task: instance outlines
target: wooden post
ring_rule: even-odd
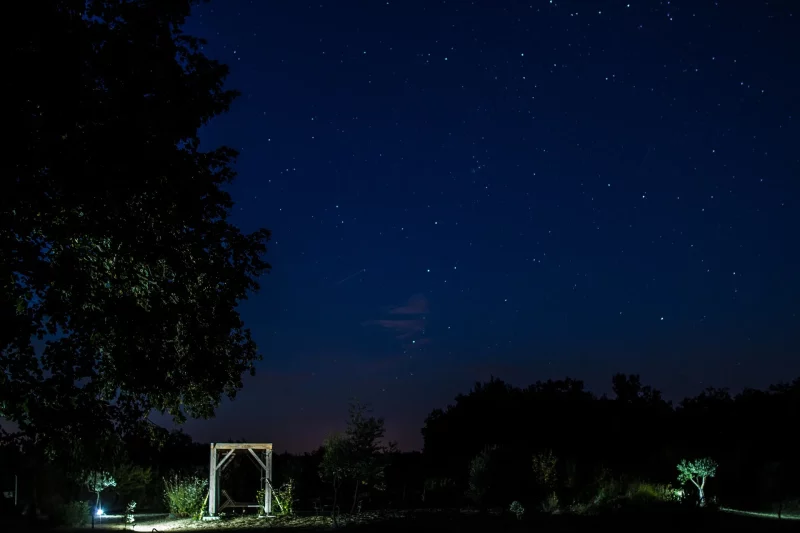
[[[217,456],[215,443],[210,443],[210,450],[209,483],[208,512],[209,516],[216,516],[218,503],[217,462]]]
[[[265,474],[267,481],[265,488],[265,515],[270,516],[272,508],[272,453],[272,449],[265,449],[265,464],[266,468]]]
[[[210,447],[208,512],[209,516],[216,517],[218,512],[229,506],[238,507],[255,507],[260,506],[239,502],[232,502],[226,492],[226,501],[220,506],[221,479],[218,474],[228,466],[237,450],[246,450],[264,471],[264,475],[266,480],[264,510],[266,514],[270,516],[272,505],[272,443],[211,443]],[[218,455],[219,451],[228,450],[220,461]],[[265,452],[264,460],[257,454],[256,450]]]

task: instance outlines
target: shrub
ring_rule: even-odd
[[[511,503],[509,510],[515,515],[518,520],[521,520],[524,514],[525,510],[521,503],[519,501],[515,501]]]
[[[625,496],[632,501],[645,504],[650,503],[675,501],[673,490],[669,486],[656,484],[638,482],[630,484]]]
[[[89,503],[85,501],[74,501],[55,506],[53,516],[53,522],[57,525],[71,527],[80,527],[85,526],[90,522],[91,510]]]
[[[177,517],[194,517],[201,516],[206,499],[208,487],[208,480],[195,476],[187,476],[183,477],[175,475],[170,478],[164,478],[164,485],[165,489],[164,500],[168,508],[170,513]]]
[[[294,504],[296,500],[294,492],[294,481],[290,478],[285,484],[278,488],[273,490],[272,495],[272,511],[279,516],[289,516],[294,514]],[[256,501],[261,507],[260,514],[263,510],[264,501],[266,496],[264,488],[257,491]]]
[[[135,523],[135,510],[137,503],[134,501],[129,501],[126,506],[126,512],[125,517],[126,523],[132,527],[134,527]]]

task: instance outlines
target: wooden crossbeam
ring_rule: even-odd
[[[254,449],[257,450],[272,450],[272,443],[215,443],[215,448],[218,450]]]
[[[220,471],[224,470],[223,466],[225,466],[227,461],[232,457],[235,452],[236,451],[232,449],[228,451],[228,453],[222,458],[223,459],[217,463],[216,469]]]

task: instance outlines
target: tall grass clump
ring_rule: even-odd
[[[175,516],[180,518],[201,516],[208,488],[208,480],[195,476],[180,476],[176,474],[170,477],[164,478],[164,500],[170,513]]]

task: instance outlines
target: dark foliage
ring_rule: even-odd
[[[28,442],[36,441],[42,452],[77,470],[83,461],[114,463],[118,434],[135,431],[153,408],[178,418],[211,416],[223,395],[233,397],[242,386],[241,377],[260,356],[235,306],[258,286],[257,278],[270,268],[262,259],[269,231],[244,234],[226,220],[233,203],[222,187],[234,178],[231,163],[237,152],[227,148],[200,151],[197,129],[228,108],[237,93],[222,88],[228,67],[202,55],[201,42],[179,30],[194,3],[188,0],[82,1],[62,0],[50,2],[21,2],[15,16],[15,36],[7,70],[23,73],[7,86],[13,135],[6,141],[9,165],[5,168],[0,211],[0,416],[15,422]]]
[[[465,488],[470,460],[492,445],[497,474],[501,478],[492,503],[505,505],[524,494],[539,502],[543,496],[531,471],[525,469],[534,454],[551,449],[559,459],[557,471],[563,501],[585,498],[609,472],[632,479],[645,479],[664,484],[676,481],[676,465],[682,457],[712,457],[720,463],[717,477],[710,481],[714,494],[729,505],[746,508],[799,495],[787,482],[800,476],[799,441],[795,422],[800,419],[800,378],[792,383],[770,387],[767,391],[747,390],[733,397],[727,390],[709,389],[674,406],[662,399],[660,392],[640,383],[639,377],[619,374],[613,377],[614,398],[593,396],[578,380],[540,382],[521,390],[494,378],[487,383],[478,383],[469,394],[459,395],[453,405],[432,411],[422,428],[427,474],[456,480]]]

